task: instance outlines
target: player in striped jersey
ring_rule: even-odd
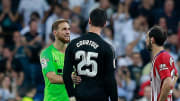
[[[155,26],[149,30],[147,34],[146,43],[147,47],[151,52],[152,50],[153,59],[152,63],[151,78],[151,89],[152,87],[151,94],[151,101],[172,101],[172,89],[173,89],[178,77],[177,69],[176,69],[173,58],[171,57],[169,53],[164,50],[163,45],[167,38],[167,36],[166,32],[164,32],[162,28],[158,26]]]

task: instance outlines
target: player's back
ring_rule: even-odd
[[[79,97],[82,99],[87,100],[86,98],[88,98],[88,100],[93,100],[96,99],[96,101],[104,99],[103,101],[107,100],[107,95],[105,89],[105,85],[106,83],[104,79],[108,68],[106,64],[112,61],[107,61],[107,54],[111,54],[111,52],[113,56],[112,49],[109,44],[108,44],[98,35],[94,33],[90,33],[90,31],[88,34],[84,35],[81,37],[72,41],[70,45],[70,46],[72,49],[72,56],[73,63],[76,69],[77,75],[79,75],[80,76],[82,80],[80,84],[76,85],[76,95],[77,99]],[[114,71],[110,71],[108,72],[112,72]]]
[[[152,88],[152,101],[157,101],[155,100],[159,99],[160,91],[161,91],[161,87],[163,82],[162,82],[165,78],[170,77],[172,77],[173,79],[173,77],[177,72],[173,59],[168,52],[164,51],[161,51],[160,53],[155,56],[157,57],[154,57],[152,64],[153,64],[153,68],[151,72],[151,81],[152,79],[151,83],[153,87]],[[165,101],[171,101],[172,99],[172,90],[170,90],[168,97],[169,98]]]

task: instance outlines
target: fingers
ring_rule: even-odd
[[[76,84],[79,84],[81,81],[81,77],[80,76],[76,76]]]
[[[73,82],[76,84],[80,84],[81,80],[82,79],[78,76],[75,76],[75,74],[72,78]]]

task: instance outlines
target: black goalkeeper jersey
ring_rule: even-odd
[[[66,50],[65,57],[64,68],[63,73],[64,71],[63,77],[64,81],[69,97],[75,96],[77,100],[78,101],[108,101],[109,97],[112,101],[117,101],[118,97],[117,96],[117,87],[114,75],[114,53],[112,47],[107,43],[98,35],[95,33],[89,32],[89,33],[82,36],[72,41],[71,41]],[[82,79],[80,84],[73,86],[71,75],[74,70],[77,74]]]

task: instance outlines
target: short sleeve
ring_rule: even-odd
[[[171,56],[166,54],[162,54],[160,58],[159,59],[159,63],[157,65],[158,72],[160,76],[161,80],[162,80],[168,77],[171,77],[171,68],[173,68],[173,65],[171,63],[171,59],[172,57]]]
[[[49,72],[55,72],[55,68],[53,64],[53,59],[50,53],[49,52],[47,53],[46,51],[42,51],[44,52],[41,52],[40,57],[40,61],[43,73],[45,75]]]

